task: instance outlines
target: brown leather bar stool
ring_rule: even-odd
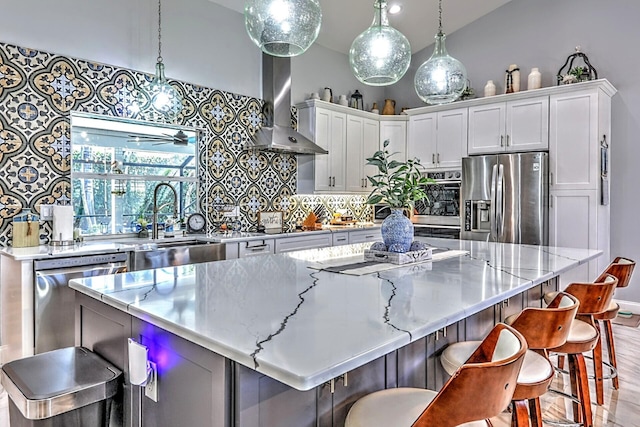
[[[527,347],[524,337],[514,329],[504,324],[497,324],[465,364],[460,367],[443,387],[440,392],[416,388],[396,388],[378,391],[360,398],[351,408],[345,422],[345,427],[425,427],[429,426],[448,427],[460,426],[469,427],[479,427],[489,425],[483,420],[496,416],[508,406],[516,386],[516,380],[524,359]]]
[[[576,319],[572,322],[569,334],[565,343],[558,347],[548,350],[567,357],[569,361],[569,371],[572,393],[574,400],[573,408],[574,422],[582,423],[584,427],[593,427],[593,420],[587,372],[583,354],[593,350],[600,338],[599,330],[596,325],[593,315],[604,311],[609,305],[618,281],[616,277],[605,273],[598,282],[590,283],[570,283],[563,292],[573,295],[580,303]]]
[[[605,336],[608,350],[609,362],[605,364],[610,368],[612,381],[614,389],[619,389],[619,383],[612,325],[611,321],[617,317],[620,308],[618,304],[612,301],[604,312],[595,314],[596,325],[600,330],[600,321],[604,327]],[[616,277],[618,280],[617,288],[628,287],[631,276],[635,267],[635,261],[621,257],[616,257],[603,274],[610,274]],[[593,356],[596,385],[597,404],[604,404],[604,399],[603,380],[604,380],[602,354],[602,336],[595,348]]]
[[[553,366],[548,358],[546,349],[557,347],[565,343],[570,330],[571,324],[578,310],[579,302],[574,296],[559,292],[546,308],[526,308],[521,312],[505,319],[505,323],[510,325],[520,332],[527,341],[529,349],[525,356],[524,362],[517,380],[517,384],[512,401],[513,408],[512,415],[512,426],[542,426],[542,419],[539,398],[547,391],[554,376]],[[468,341],[450,345],[443,352],[440,359],[444,370],[451,375],[479,345],[479,341]]]
[[[611,301],[606,309],[601,313],[592,314],[596,321],[595,326],[598,330],[600,337],[593,351],[594,376],[595,380],[596,400],[598,405],[604,404],[604,391],[603,380],[605,379],[603,365],[607,365],[611,369],[611,373],[607,378],[612,378],[614,388],[617,389],[619,385],[618,378],[617,367],[611,322],[617,315],[619,308],[617,303]],[[618,279],[618,283],[617,288],[628,286],[633,271],[635,267],[635,262],[618,256],[596,280],[596,282],[602,282],[607,275],[612,275]],[[608,349],[609,359],[609,363],[604,363],[602,359],[602,337],[599,320],[604,323]],[[552,299],[556,294],[553,292],[545,295],[545,301]],[[564,360],[560,357],[558,365],[561,368],[564,364]]]

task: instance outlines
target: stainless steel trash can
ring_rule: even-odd
[[[118,391],[121,371],[94,353],[82,347],[68,347],[9,362],[2,367],[2,383],[9,396],[10,427],[105,427],[109,425],[110,410],[112,399]]]

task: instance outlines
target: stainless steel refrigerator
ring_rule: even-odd
[[[548,153],[544,152],[520,153],[463,157],[462,168],[461,201],[464,210],[461,227],[461,239],[476,240],[542,245],[548,245],[548,209],[549,205],[548,178]]]

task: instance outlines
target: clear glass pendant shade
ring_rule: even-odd
[[[356,78],[363,83],[372,86],[383,86],[395,83],[403,77],[409,67],[411,59],[411,49],[409,41],[403,34],[389,25],[387,13],[387,3],[383,0],[379,0],[374,4],[375,16],[371,26],[354,40],[350,49],[349,56],[351,68]]]
[[[321,24],[322,14],[321,8],[318,0],[246,0],[244,13],[246,29],[252,41],[264,52],[273,56],[284,57],[290,57],[302,54],[311,46],[318,36]]]
[[[430,58],[418,68],[414,79],[415,89],[418,96],[425,102],[429,104],[446,104],[454,101],[461,96],[467,85],[467,73],[463,64],[456,59],[448,55],[445,46],[445,34],[440,32],[435,36],[436,42],[434,52]]]
[[[178,91],[170,85],[166,79],[164,72],[164,65],[162,62],[156,63],[156,73],[152,81],[147,83],[145,89],[146,93],[149,93],[151,104],[155,110],[169,117],[174,117],[182,110],[182,97]]]

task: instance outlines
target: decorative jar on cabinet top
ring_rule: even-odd
[[[508,68],[505,73],[505,93],[514,93],[520,91],[520,71],[519,67],[515,64],[511,64]]]
[[[484,95],[485,97],[494,96],[496,93],[496,87],[493,81],[488,79],[487,83],[484,88]]]
[[[383,105],[382,115],[395,115],[395,108],[396,104],[395,100],[391,99],[386,99],[385,102],[384,107]]]
[[[528,76],[528,83],[527,90],[537,89],[541,88],[541,74],[539,70],[540,69],[533,67],[535,68],[532,68],[531,72]]]

